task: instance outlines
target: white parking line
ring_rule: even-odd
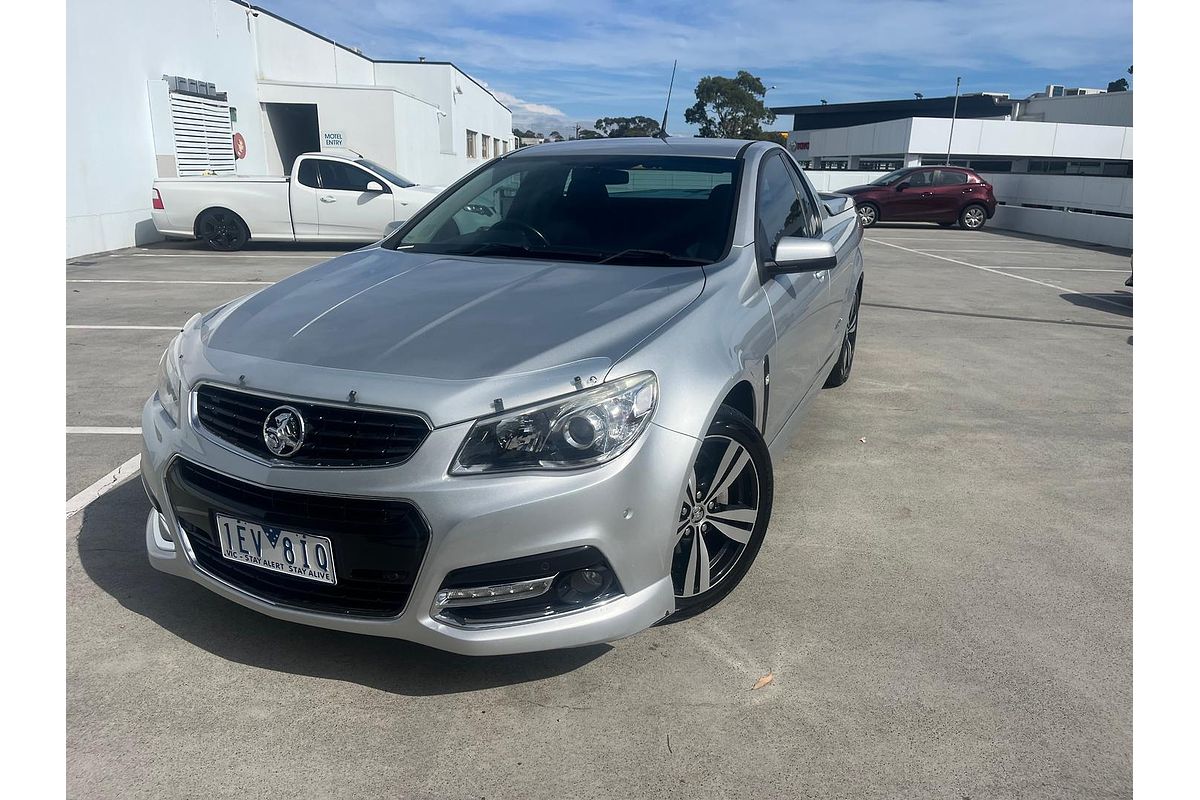
[[[68,500],[66,504],[66,517],[71,517],[99,497],[111,490],[121,485],[139,473],[140,467],[140,455],[136,455]]]
[[[67,324],[66,329],[93,330],[148,330],[179,331],[182,329],[178,326],[149,326],[127,325],[75,325]]]
[[[73,434],[90,434],[113,435],[137,435],[141,433],[141,427],[108,427],[86,426],[66,426],[66,432],[68,435]]]
[[[975,253],[1023,254],[1044,255],[1055,252],[1055,250],[1049,248],[1038,250],[1013,250],[991,249],[970,249],[948,248],[926,248],[925,252],[952,252]]]
[[[989,269],[1008,270],[1025,270],[1048,271],[1087,272],[1116,273],[1129,273],[1129,269],[1077,268],[1079,267],[1053,267],[1031,266],[1001,266],[997,267],[988,267]]]
[[[90,283],[113,284],[161,284],[184,285],[257,285],[264,286],[273,285],[274,282],[245,280],[237,281],[175,280],[114,279],[67,279],[66,283]]]
[[[1058,291],[1090,297],[1095,300],[1123,310],[1128,309],[1127,305],[1115,302],[1094,294],[1071,289],[1025,276],[1011,274],[992,267],[987,267],[894,244],[880,240],[868,239],[870,241],[912,253],[922,255],[994,274],[1004,276],[1054,289]]]

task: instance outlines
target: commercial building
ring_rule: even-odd
[[[157,239],[150,217],[150,187],[155,177],[213,174],[285,175],[297,153],[335,147],[350,148],[417,183],[447,184],[481,162],[513,148],[511,112],[485,86],[449,62],[375,60],[255,6],[230,0],[128,0],[115,4],[91,0],[67,1],[67,256],[111,250]]]
[[[955,114],[953,97],[774,108],[775,114],[794,116],[787,146],[821,189],[833,190],[870,181],[879,173],[903,167],[946,163],[974,168],[994,184],[1001,206],[992,225],[1116,246],[1132,246],[1133,93],[1075,89],[1073,95],[1055,91],[1063,87],[1051,86],[1045,92],[1017,101],[1004,94],[977,94],[960,96]]]

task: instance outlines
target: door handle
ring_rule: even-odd
[[[933,196],[933,192],[923,192],[920,197],[931,197]]]
[[[327,203],[331,203],[336,202],[336,198],[332,196],[327,195],[319,198],[321,202]]]

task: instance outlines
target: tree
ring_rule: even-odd
[[[563,141],[562,135],[557,131],[553,131],[548,135],[547,139],[551,141]]]
[[[594,139],[605,138],[602,134],[592,129],[581,129],[578,133],[577,138],[582,140],[585,139]]]
[[[1122,92],[1127,91],[1129,87],[1127,79],[1123,78],[1117,79],[1119,80],[1112,81],[1108,84],[1107,91],[1110,92]]]
[[[766,89],[761,79],[741,69],[736,77],[706,76],[700,79],[695,90],[697,101],[693,106],[685,111],[685,122],[700,126],[700,137],[756,139],[763,133],[762,124],[775,122],[775,115],[764,104]]]
[[[595,126],[597,131],[610,138],[656,136],[660,134],[661,128],[658,122],[648,117],[639,115],[628,117],[602,118],[597,120]]]

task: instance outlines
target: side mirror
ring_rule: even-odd
[[[766,266],[769,275],[799,273],[820,271],[837,267],[837,257],[832,243],[824,240],[799,237],[782,237],[776,246],[773,261]]]
[[[896,186],[896,191],[903,191],[910,187],[910,182],[904,181]]]
[[[384,186],[377,181],[372,180],[367,183],[365,191],[370,192],[381,193],[385,191]]]

